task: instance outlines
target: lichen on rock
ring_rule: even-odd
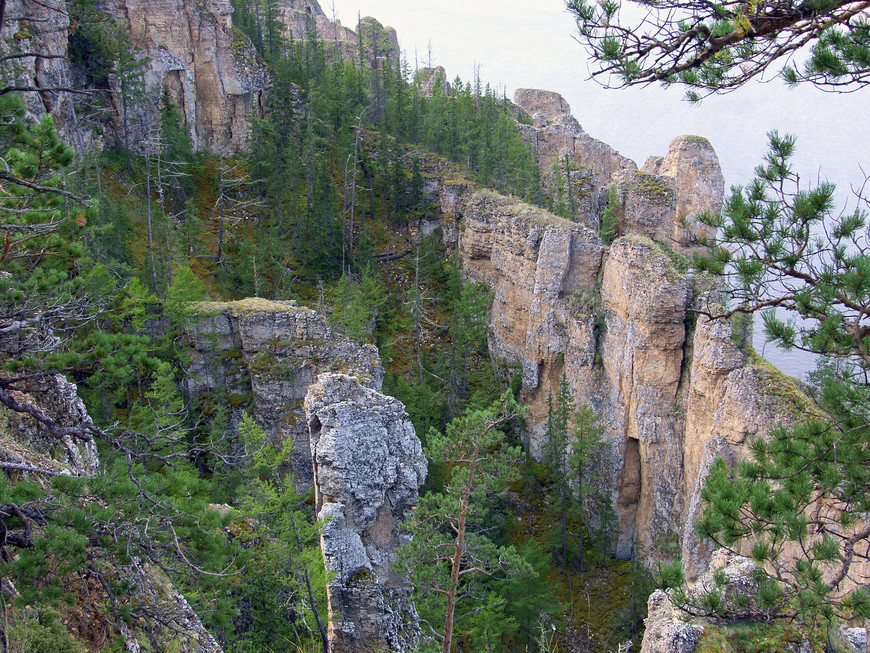
[[[211,398],[221,402],[229,412],[231,433],[237,428],[243,411],[247,411],[266,432],[271,442],[280,446],[288,439],[294,441],[287,471],[293,473],[296,488],[303,492],[312,486],[311,462],[307,427],[302,403],[310,386],[320,373],[342,371],[356,376],[368,387],[380,390],[384,374],[376,347],[369,345],[358,345],[345,336],[335,333],[322,315],[293,301],[272,301],[259,298],[249,298],[231,302],[204,302],[198,305],[201,316],[189,327],[187,336],[193,347],[186,377],[187,388],[193,399]]]
[[[420,629],[406,580],[393,570],[397,550],[407,536],[400,534],[400,525],[416,504],[418,492],[426,477],[427,465],[420,442],[401,403],[359,383],[356,378],[338,374],[322,374],[309,389],[305,403],[314,473],[318,518],[323,521],[322,547],[327,570],[331,575],[327,590],[330,616],[329,633],[331,650],[338,652],[367,650],[412,651],[419,645]]]

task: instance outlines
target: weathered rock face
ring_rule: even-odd
[[[618,192],[621,237],[608,248],[587,225],[597,225],[596,216],[578,215],[579,225],[492,193],[444,184],[438,189],[446,241],[458,247],[467,277],[490,285],[494,292],[490,345],[493,356],[521,365],[532,455],[541,456],[549,392],[556,393],[564,371],[577,404],[591,404],[602,417],[608,449],[599,461],[620,522],[616,556],[631,557],[639,545],[648,556],[677,556],[681,546],[692,574],[701,572],[709,555],[696,539],[690,525],[699,508],[700,483],[716,455],[736,460],[746,456],[745,439],[750,432],[762,435],[794,413],[770,398],[772,388],[781,388],[788,380],[769,371],[763,363],[747,359],[730,340],[730,325],[701,323],[694,331],[686,313],[708,289],[708,281],[691,275],[683,254],[695,246],[685,220],[703,209],[719,210],[724,189],[715,154],[704,139],[683,136],[675,141],[667,157],[649,163],[642,172],[614,152],[590,155],[576,145],[583,140],[574,129],[574,156],[589,156],[592,190],[601,194],[612,183]],[[556,120],[567,125],[566,103],[552,94],[524,90],[514,99],[542,125],[531,129],[549,130]]]
[[[623,467],[615,470],[617,479],[616,498],[620,528],[616,557],[630,558],[636,539],[649,549],[679,530],[683,497],[682,457],[683,433],[675,407],[682,367],[685,332],[685,313],[690,285],[689,279],[674,268],[673,264],[652,241],[633,236],[616,241],[611,248],[602,278],[601,299],[606,327],[602,347],[602,361],[609,393],[603,412],[615,436],[614,448],[623,453]]]
[[[333,576],[328,584],[330,649],[339,653],[368,650],[415,651],[419,643],[420,631],[414,606],[409,600],[406,581],[392,570],[397,549],[403,541],[399,528],[408,512],[416,505],[418,492],[425,479],[427,467],[420,442],[401,403],[362,385],[356,378],[345,375],[321,374],[304,399],[314,472],[317,515],[325,523],[322,538],[322,547],[327,570]]]
[[[739,351],[732,341],[730,324],[723,322],[713,322],[700,316],[695,332],[686,407],[686,438],[683,456],[687,503],[681,540],[684,567],[689,578],[694,578],[704,571],[711,551],[709,542],[703,542],[696,535],[693,525],[701,510],[700,492],[711,465],[719,456],[731,464],[750,458],[747,439],[751,436],[765,435],[778,426],[789,426],[798,421],[809,401],[794,381],[765,362]]]
[[[535,114],[540,114],[544,120],[549,121],[561,116],[570,114],[570,106],[560,94],[551,91],[536,89],[526,89],[522,88],[515,91],[513,99],[514,103],[522,108],[534,118]]]
[[[66,435],[61,438],[52,435],[45,426],[27,414],[0,408],[0,417],[5,423],[0,440],[0,456],[5,462],[46,470],[50,472],[80,476],[91,476],[99,472],[99,461],[96,447],[93,441],[86,441]],[[60,428],[79,428],[92,422],[83,403],[77,394],[76,386],[59,373],[34,380],[28,384],[30,393],[14,391],[10,393],[18,403],[35,408],[50,419]]]
[[[540,163],[544,189],[553,192],[556,175],[560,175],[565,183],[567,204],[573,203],[575,207],[575,218],[597,229],[601,211],[606,202],[606,187],[615,173],[625,170],[636,170],[636,164],[604,143],[589,136],[570,113],[570,106],[558,93],[533,89],[518,89],[514,95],[514,102],[531,117],[532,125],[520,124],[526,140],[532,145]]]
[[[606,251],[597,235],[585,227],[491,193],[467,191],[448,202],[452,220],[461,217],[463,228],[459,241],[465,272],[471,279],[486,283],[494,290],[490,345],[493,356],[522,366],[523,398],[529,409],[530,445],[533,456],[540,457],[544,441],[548,394],[558,392],[558,382],[564,371],[578,404],[590,404],[603,416],[609,448],[601,461],[618,514],[621,532],[616,552],[619,557],[631,557],[636,540],[642,542],[647,552],[679,542],[685,500],[683,468],[684,426],[681,409],[677,407],[686,341],[685,310],[691,297],[692,279],[678,269],[666,250],[644,236],[622,237]]]
[[[207,147],[214,153],[241,151],[247,142],[249,117],[258,114],[266,81],[264,66],[256,60],[255,52],[248,39],[232,27],[231,17],[233,10],[228,0],[107,0],[107,8],[114,17],[128,24],[133,46],[139,49],[142,61],[147,58],[144,79],[144,98],[135,102],[134,119],[127,121],[135,128],[130,142],[147,142],[154,137],[149,133],[139,133],[138,119],[141,115],[145,125],[152,128],[158,116],[162,91],[166,88],[172,101],[181,109],[195,149],[203,150]],[[114,101],[120,110],[120,99],[117,91]]]
[[[303,404],[309,385],[323,372],[343,372],[357,376],[368,388],[380,389],[384,373],[376,349],[371,346],[360,347],[345,337],[334,333],[324,318],[311,309],[299,307],[295,302],[274,302],[258,299],[248,299],[235,302],[202,304],[203,317],[191,330],[190,337],[195,348],[187,376],[190,395],[195,398],[211,393],[225,397],[232,411],[231,428],[237,426],[242,410],[248,410],[274,443],[282,443],[289,438],[294,442],[290,465],[298,489],[311,488],[312,478],[308,431]]]
[[[463,227],[459,246],[466,275],[472,280],[485,283],[494,291],[490,346],[494,357],[520,365],[532,426],[531,445],[534,455],[540,456],[548,390],[557,385],[562,362],[571,369],[576,382],[590,389],[595,385],[593,365],[596,352],[592,315],[575,316],[575,305],[584,291],[593,293],[601,269],[603,248],[599,237],[585,226],[562,219],[535,208],[486,191],[469,191],[451,204],[453,219],[461,216]]]
[[[70,23],[64,2],[57,0],[36,3],[32,0],[7,0],[5,18],[0,35],[5,50],[40,53],[47,58],[24,57],[4,67],[4,73],[13,77],[5,81],[20,87],[51,88],[68,87],[70,82],[69,68],[66,60],[68,35]],[[35,115],[51,112],[61,127],[67,125],[71,117],[71,98],[69,93],[45,92],[23,94],[30,111]]]
[[[266,83],[264,66],[258,62],[250,42],[232,26],[231,17],[233,10],[228,0],[105,0],[100,9],[129,32],[135,58],[143,63],[143,93],[128,101],[128,140],[137,150],[152,147],[159,121],[160,102],[164,88],[168,90],[170,99],[181,109],[195,149],[217,152],[240,152],[247,142],[249,118],[261,111],[262,94]],[[46,3],[29,0],[14,0],[7,5],[7,19],[2,34],[4,40],[26,51],[39,52],[56,58],[24,58],[16,69],[16,80],[20,85],[44,88],[64,88],[82,86],[81,74],[68,60],[70,21],[63,2],[52,0]],[[80,121],[73,106],[82,97],[55,90],[26,94],[28,105],[35,115],[51,112],[65,138],[81,149],[100,144],[101,138]],[[113,112],[109,124],[112,139],[122,143],[123,125],[120,80],[117,75],[109,75],[107,81],[109,93],[103,97]]]
[[[664,158],[650,157],[641,171],[674,179],[676,187],[677,197],[675,237],[678,243],[686,244],[692,237],[705,236],[711,238],[715,235],[714,231],[696,219],[697,214],[706,211],[716,215],[722,208],[724,181],[716,154],[708,140],[697,136],[680,136],[671,143],[668,154]]]
[[[692,653],[697,650],[709,650],[738,651],[732,649],[723,635],[727,633],[729,626],[727,621],[691,616],[672,600],[672,593],[657,589],[648,599],[648,614],[641,653]],[[756,565],[749,559],[720,550],[712,555],[709,570],[686,591],[687,605],[700,606],[704,595],[715,591],[719,596],[725,611],[746,612],[760,611],[757,601]],[[866,653],[867,632],[865,628],[852,628],[842,631],[836,627],[827,634],[838,650]],[[796,653],[814,650],[809,641],[795,641],[790,643],[782,642],[787,649]],[[759,622],[758,626],[763,634],[763,624]]]

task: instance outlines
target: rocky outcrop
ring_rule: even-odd
[[[155,138],[151,132],[140,133],[140,122],[152,130],[158,117],[162,92],[166,89],[172,102],[180,108],[195,149],[220,153],[242,151],[247,141],[250,116],[258,114],[266,81],[265,67],[257,59],[252,45],[232,24],[233,8],[228,0],[108,0],[107,8],[110,14],[128,27],[132,44],[137,50],[137,59],[144,62],[143,97],[135,99],[133,119],[127,119],[134,131],[130,142],[147,143]],[[120,88],[113,87],[115,103],[120,111]],[[123,126],[117,123],[117,134]]]
[[[717,157],[709,141],[705,138],[697,136],[682,136],[675,139],[670,145],[668,154],[664,157],[651,157],[645,164],[641,171],[673,179],[676,187],[677,203],[674,217],[675,225],[675,240],[682,244],[688,244],[702,237],[711,238],[715,237],[715,231],[697,219],[698,214],[705,212],[718,215],[722,207],[724,180]]]
[[[683,467],[684,423],[678,400],[686,340],[685,311],[692,295],[693,282],[682,267],[679,255],[643,236],[624,237],[606,249],[597,234],[588,228],[489,192],[467,191],[449,202],[452,220],[460,217],[463,228],[458,243],[467,277],[488,284],[494,291],[490,345],[493,356],[521,366],[524,400],[527,405],[531,454],[540,458],[544,441],[548,395],[557,392],[559,379],[564,371],[577,404],[590,404],[604,417],[608,447],[601,460],[619,518],[621,532],[616,555],[630,558],[638,538],[648,552],[668,541],[678,545],[685,501]]]
[[[49,432],[45,425],[26,412],[9,410],[3,406],[0,410],[0,418],[4,423],[4,428],[0,429],[0,457],[9,471],[22,470],[29,468],[43,470],[55,474],[66,474],[76,476],[92,476],[99,471],[98,453],[94,442],[66,435],[59,437]],[[18,404],[37,411],[48,418],[60,429],[81,429],[92,422],[82,401],[78,396],[76,386],[59,373],[34,378],[27,383],[27,392],[12,390],[9,394]]]
[[[759,357],[740,351],[733,343],[730,323],[699,317],[693,340],[690,381],[687,395],[685,425],[686,436],[683,451],[683,467],[686,481],[685,496],[687,501],[681,540],[684,568],[689,578],[695,578],[705,570],[712,550],[711,543],[700,540],[694,530],[694,522],[701,512],[701,489],[711,466],[717,457],[733,464],[749,458],[748,438],[758,435],[765,435],[778,426],[789,426],[799,420],[811,403],[796,382]]]
[[[659,241],[690,247],[700,237],[714,234],[695,217],[702,211],[719,212],[722,202],[724,181],[716,154],[708,140],[697,136],[680,136],[673,141],[666,156],[650,158],[642,169],[609,146],[589,136],[570,113],[570,105],[557,93],[535,89],[516,89],[513,102],[526,114],[527,120],[520,127],[535,151],[540,164],[544,188],[552,194],[560,182],[564,187],[563,201],[573,212],[572,218],[597,229],[601,214],[607,204],[607,189],[611,184],[618,190],[621,233],[644,235]]]
[[[614,242],[606,262],[601,287],[601,301],[605,324],[602,346],[603,386],[607,393],[601,412],[610,424],[613,448],[622,453],[622,468],[614,470],[617,479],[616,496],[620,530],[616,553],[619,558],[631,557],[634,541],[640,541],[648,551],[680,530],[683,494],[682,450],[684,443],[679,414],[675,409],[683,361],[683,348],[686,336],[685,314],[692,282],[654,242],[637,236],[629,236]]]
[[[30,53],[44,55],[40,57],[23,56],[4,66],[4,82],[13,86],[27,88],[56,89],[70,86],[70,70],[66,59],[70,21],[62,0],[47,0],[41,3],[30,0],[7,0],[5,8],[5,19],[0,30],[0,43],[4,52]],[[50,111],[61,127],[68,126],[72,116],[72,97],[69,93],[54,91],[23,93],[29,111],[38,116]]]
[[[341,372],[357,376],[366,387],[380,389],[384,373],[375,347],[357,345],[344,336],[334,333],[324,317],[291,301],[277,302],[253,298],[234,302],[209,302],[201,305],[202,318],[191,327],[189,335],[194,348],[187,374],[188,391],[193,399],[212,399],[230,408],[230,430],[237,428],[242,411],[248,411],[266,432],[272,443],[281,444],[290,438],[293,442],[288,471],[294,474],[296,487],[302,490],[312,487],[312,475],[308,432],[303,403],[309,387],[322,372]]]
[[[709,616],[691,616],[707,614],[703,597],[714,592],[719,598],[719,614],[743,614],[756,612],[760,621],[754,623],[759,639],[765,638],[770,646],[795,653],[816,650],[797,625],[791,632],[778,634],[780,641],[774,643],[769,640],[770,632],[768,624],[761,620],[764,612],[758,605],[757,567],[750,559],[718,550],[712,556],[709,570],[687,589],[676,603],[674,591],[657,590],[650,596],[641,653],[693,653],[697,651],[718,651],[738,653],[745,650],[749,642],[751,622],[744,620],[740,622],[736,637],[731,638],[731,624],[713,614]],[[865,628],[851,628],[844,630],[834,627],[826,635],[835,650],[866,653],[867,632]]]
[[[552,194],[557,184],[556,177],[560,176],[565,186],[566,204],[574,206],[574,219],[584,222],[593,228],[597,228],[601,211],[606,203],[606,188],[615,173],[625,170],[636,170],[636,164],[609,146],[586,133],[570,112],[570,105],[556,92],[533,89],[516,89],[513,102],[526,113],[530,120],[519,123],[525,139],[533,148],[540,164],[544,189]]]
[[[322,374],[309,389],[305,403],[314,473],[317,515],[325,523],[321,540],[327,571],[331,576],[328,584],[330,649],[339,653],[369,650],[409,651],[418,649],[420,631],[414,606],[408,599],[409,591],[405,580],[393,570],[397,550],[404,538],[400,529],[405,517],[416,504],[419,489],[425,480],[427,468],[420,442],[401,403],[362,385],[356,378],[338,374]]]
[[[161,98],[165,89],[182,113],[195,149],[218,153],[242,151],[247,142],[250,116],[259,114],[266,81],[265,68],[257,59],[249,40],[231,25],[232,6],[228,0],[107,0],[100,6],[100,20],[113,21],[128,32],[133,55],[141,70],[141,86],[127,100],[128,140],[138,151],[156,147]],[[40,53],[48,57],[21,58],[15,68],[16,85],[49,89],[24,95],[33,114],[52,113],[63,135],[79,149],[102,145],[107,136],[98,135],[102,130],[84,124],[83,115],[93,110],[93,93],[74,94],[62,89],[81,88],[89,84],[79,61],[69,55],[70,20],[63,2],[54,1],[14,0],[7,5],[7,18],[2,31],[3,42],[9,49]],[[123,114],[120,77],[108,73],[97,92],[100,102],[106,102],[112,115],[108,119],[110,141],[123,142]]]
[[[700,489],[709,466],[718,455],[737,461],[748,455],[745,443],[749,434],[764,434],[801,412],[800,389],[759,359],[749,357],[733,344],[729,324],[701,320],[696,328],[687,310],[717,296],[709,281],[691,274],[686,256],[696,247],[693,219],[702,210],[719,210],[725,188],[715,155],[705,139],[683,136],[674,141],[667,156],[648,162],[642,171],[613,151],[600,155],[581,134],[573,130],[572,153],[589,157],[592,191],[602,196],[609,185],[617,190],[620,238],[607,248],[596,233],[598,203],[571,222],[505,197],[464,184],[442,184],[438,189],[445,240],[459,250],[467,278],[487,284],[494,292],[490,344],[492,355],[521,367],[531,455],[541,457],[549,393],[558,391],[558,381],[564,372],[577,404],[591,404],[602,417],[608,447],[598,461],[617,512],[620,534],[615,546],[618,558],[631,557],[639,545],[648,557],[675,557],[682,549],[691,576],[702,572],[709,554],[690,527],[700,508]],[[516,94],[516,103],[531,114],[541,143],[558,132],[552,126],[568,124],[567,105],[558,95],[528,90]]]
[[[449,91],[450,85],[447,80],[446,71],[443,66],[436,66],[434,67],[424,67],[417,70],[414,76],[414,81],[422,95],[426,97],[430,97],[434,94],[436,87],[440,92],[445,93]]]

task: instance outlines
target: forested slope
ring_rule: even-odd
[[[395,31],[365,17],[354,31],[331,23],[315,2],[71,0],[1,2],[2,53],[0,210],[5,243],[0,263],[0,396],[2,644],[5,650],[326,650],[352,631],[348,597],[365,597],[354,623],[382,622],[386,647],[457,650],[612,650],[631,639],[636,650],[652,578],[639,560],[674,560],[682,545],[699,568],[709,560],[686,524],[698,509],[700,476],[718,452],[740,452],[745,434],[789,415],[758,389],[788,385],[720,331],[685,317],[711,284],[688,271],[688,258],[705,234],[697,212],[720,207],[722,179],[710,145],[697,137],[678,139],[667,157],[638,166],[584,132],[557,94],[525,90],[511,103],[481,80],[448,80],[443,69],[411,69],[398,50]],[[349,489],[336,490],[340,436],[369,419],[387,434],[401,431],[404,453],[374,459],[379,474],[350,476]],[[367,417],[350,417],[324,399],[347,389]],[[379,481],[394,496],[406,470],[402,499],[355,503]],[[702,355],[711,348],[728,353],[728,364]],[[326,507],[335,518],[324,526],[315,516]],[[755,412],[744,411],[748,397],[760,396]],[[381,605],[396,596],[401,610]],[[803,400],[796,389],[785,407]]]

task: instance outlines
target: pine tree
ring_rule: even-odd
[[[730,471],[721,459],[712,468],[702,494],[707,509],[697,527],[700,534],[732,550],[749,539],[753,558],[770,572],[763,609],[769,618],[799,616],[809,622],[831,623],[832,619],[870,616],[870,596],[853,569],[870,544],[870,523],[866,521],[870,483],[870,463],[867,452],[870,399],[867,380],[868,310],[870,303],[870,247],[866,233],[867,215],[862,209],[836,214],[833,184],[825,183],[807,188],[800,185],[789,164],[795,145],[794,138],[770,134],[770,152],[747,188],[735,188],[714,224],[721,227],[721,239],[705,257],[696,256],[697,267],[724,275],[730,282],[734,308],[707,306],[700,313],[717,320],[761,311],[767,339],[787,348],[818,353],[822,365],[813,377],[813,401],[803,399],[805,419],[793,428],[775,428],[768,438],[756,438],[751,444],[753,459]],[[846,582],[854,582],[855,589],[843,595]]]
[[[688,88],[687,98],[698,101],[702,95],[737,88],[780,62],[785,63],[780,75],[790,84],[808,82],[833,90],[855,90],[870,81],[870,36],[863,7],[846,0],[836,0],[822,5],[796,0],[775,6],[748,4],[741,0],[732,0],[702,7],[682,0],[669,0],[661,3],[639,23],[639,14],[633,11],[620,11],[624,4],[617,0],[593,4],[584,0],[568,0],[567,6],[577,19],[580,40],[586,47],[597,67],[591,74],[616,87],[660,81],[663,85],[682,84]],[[811,43],[811,51],[800,69],[792,63],[793,53]],[[636,0],[627,0],[625,7],[630,8]],[[637,0],[636,4],[646,9],[646,2]]]
[[[493,514],[488,511],[489,498],[501,492],[516,474],[520,449],[507,443],[502,429],[522,413],[509,391],[499,401],[484,409],[476,410],[452,421],[444,434],[429,431],[427,453],[431,459],[447,466],[448,471],[444,491],[428,493],[422,497],[410,526],[414,534],[413,540],[400,550],[400,565],[411,574],[417,606],[430,630],[440,640],[442,653],[452,652],[455,626],[461,620],[465,629],[482,623],[484,632],[498,622],[507,625],[507,620],[501,616],[507,598],[498,593],[496,580],[533,574],[531,568],[513,548],[496,544],[487,534]],[[437,620],[443,620],[444,626],[441,632],[436,631]]]

